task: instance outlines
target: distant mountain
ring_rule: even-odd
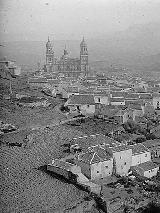
[[[160,52],[159,54],[153,55],[148,56],[144,57],[138,59],[136,64],[134,66],[140,69],[147,71],[159,71],[160,73]]]
[[[139,25],[135,25],[129,28],[125,31],[118,32],[111,35],[103,35],[96,38],[87,40],[88,47],[89,53],[89,59],[91,66],[93,70],[104,70],[111,66],[115,66],[130,67],[133,69],[137,69],[147,70],[145,69],[159,70],[160,42],[160,23],[149,23],[151,24]],[[22,41],[18,42],[11,42],[1,43],[6,47],[0,47],[0,58],[5,56],[9,59],[15,59],[19,65],[26,65],[35,69],[38,62],[45,63],[45,41]],[[76,40],[63,41],[61,40],[54,41],[55,56],[58,57],[62,55],[66,43],[69,54],[73,57],[79,57],[80,41]]]

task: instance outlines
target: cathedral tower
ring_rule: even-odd
[[[84,37],[83,38],[83,39],[81,43],[80,44],[80,68],[81,72],[85,73],[85,76],[88,72],[88,68],[89,70],[88,63],[88,53],[87,46],[85,42]]]
[[[54,70],[54,53],[52,45],[49,39],[49,38],[48,36],[48,40],[46,44],[46,67],[48,72],[53,72]]]

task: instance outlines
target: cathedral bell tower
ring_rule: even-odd
[[[88,53],[87,46],[85,42],[84,37],[83,38],[83,39],[81,43],[80,44],[80,68],[81,72],[82,72],[86,75],[87,74],[89,70],[88,63]]]
[[[48,40],[46,44],[46,64],[47,72],[53,72],[54,70],[54,53],[52,45],[49,39],[49,38],[48,36]]]

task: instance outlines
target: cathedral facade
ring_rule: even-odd
[[[46,71],[50,73],[58,73],[67,77],[74,77],[85,76],[87,75],[89,70],[88,59],[88,51],[86,43],[84,39],[84,37],[80,44],[80,58],[70,58],[66,49],[66,47],[65,47],[63,55],[58,59],[55,58],[55,53],[52,45],[48,37],[48,40],[46,44]]]

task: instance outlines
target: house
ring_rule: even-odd
[[[2,68],[8,71],[11,75],[15,76],[19,76],[21,73],[21,68],[15,64],[15,61],[9,60],[1,60],[0,63],[0,68]]]
[[[133,80],[130,84],[130,86],[136,90],[141,90],[145,92],[147,91],[148,85],[146,82],[139,80]]]
[[[70,87],[72,86],[62,89],[62,98],[66,98],[67,99],[72,95],[78,95],[79,93],[79,88],[77,87]]]
[[[146,92],[147,91],[148,85],[148,83],[144,81],[140,81],[139,84],[139,88],[143,88]]]
[[[113,105],[117,105],[115,106],[122,105],[124,106],[125,104],[125,99],[123,98],[110,98],[110,104]]]
[[[71,141],[72,146],[76,146],[81,148],[81,152],[85,152],[84,153],[88,150],[88,147],[92,147],[97,145],[102,146],[105,144],[107,144],[111,146],[113,146],[113,143],[115,143],[115,145],[120,144],[120,143],[114,140],[113,139],[102,134],[95,134],[91,135],[86,135],[75,138],[74,137]]]
[[[156,176],[159,169],[159,166],[151,161],[147,161],[147,162],[142,163],[136,166],[131,167],[131,169],[133,173],[133,174],[137,175],[138,174],[140,176],[148,178],[152,178],[152,177]]]
[[[147,101],[146,100],[143,106],[142,104],[142,110],[144,115],[153,115],[154,113],[154,108],[153,104]]]
[[[153,105],[154,109],[159,109],[160,107],[160,93],[154,93],[153,96]]]
[[[132,104],[134,103],[130,104],[129,104],[128,108],[134,111],[132,111],[133,113],[133,120],[136,120],[137,116],[138,118],[143,116],[144,115],[144,111],[142,109],[143,107],[141,101],[140,103],[138,102],[136,103]]]
[[[53,88],[57,88],[59,84],[59,80],[58,79],[54,79],[50,78],[49,80],[46,76],[47,80],[47,81],[50,87]]]
[[[155,127],[154,126],[151,130],[150,128],[150,133],[155,134],[153,135],[157,138],[160,138],[160,125],[159,125]]]
[[[150,93],[139,93],[139,98],[145,100],[151,100],[152,98],[152,94]]]
[[[91,83],[95,83],[97,81],[97,77],[95,76],[87,76],[85,79],[85,81]]]
[[[154,133],[158,131],[160,131],[160,125],[157,126],[150,129],[150,133]]]
[[[117,107],[113,105],[99,105],[101,106],[97,105],[99,106],[96,105],[96,110],[95,114],[100,118],[106,119],[105,118],[107,119],[112,117],[113,118],[115,114],[116,113],[120,110],[118,109],[117,108]]]
[[[135,93],[125,93],[125,100],[132,101],[140,100],[139,99],[139,94]]]
[[[88,178],[92,180],[101,179],[112,175],[113,169],[113,158],[108,154],[107,154],[103,148],[97,145],[98,146],[90,147],[89,146],[89,151],[85,153],[80,154],[78,157],[77,165],[81,167],[82,173]]]
[[[106,92],[94,91],[93,96],[94,94],[94,97],[95,103],[105,105],[109,105],[110,102],[109,97],[109,96]]]
[[[159,159],[160,155],[160,140],[159,139],[155,139],[153,140],[148,140],[144,142],[143,141],[143,145],[149,149],[151,153],[151,157],[153,158],[157,158],[158,157]]]
[[[114,118],[120,122],[120,123],[124,123],[131,119],[133,120],[136,118],[134,117],[133,116],[133,111],[135,110],[127,109],[122,110],[120,109],[116,114],[115,112]]]
[[[110,94],[110,97],[113,98],[124,98],[125,96],[125,92],[117,92],[119,91],[115,92],[113,90]]]
[[[107,125],[108,128],[106,129],[108,129],[106,133],[108,133],[106,134],[112,137],[118,136],[125,132],[125,129],[120,125],[114,124],[116,125],[113,124],[111,125]]]
[[[97,78],[98,85],[107,85],[108,84],[107,81],[107,77],[104,75],[100,75],[102,76],[98,75]]]
[[[112,154],[113,156],[113,174],[119,175],[122,176],[127,175],[131,166],[132,162],[132,150],[129,146],[125,145],[124,145],[118,144],[120,145],[112,146],[107,146],[106,144],[106,152],[108,152]]]
[[[33,77],[35,78],[29,78],[28,81],[29,85],[35,87],[33,86],[38,87],[42,87],[42,88],[47,86],[48,84],[48,80],[46,78],[42,77],[37,78]]]
[[[131,166],[136,166],[140,164],[144,163],[148,161],[151,161],[151,153],[149,149],[142,144],[141,143],[137,143],[139,144],[130,145],[130,147],[132,150],[132,161]]]
[[[86,115],[93,115],[95,112],[95,105],[94,96],[92,95],[72,95],[72,97],[71,95],[65,104],[66,107],[67,105],[68,109],[69,107],[70,113],[77,114],[75,113]]]

